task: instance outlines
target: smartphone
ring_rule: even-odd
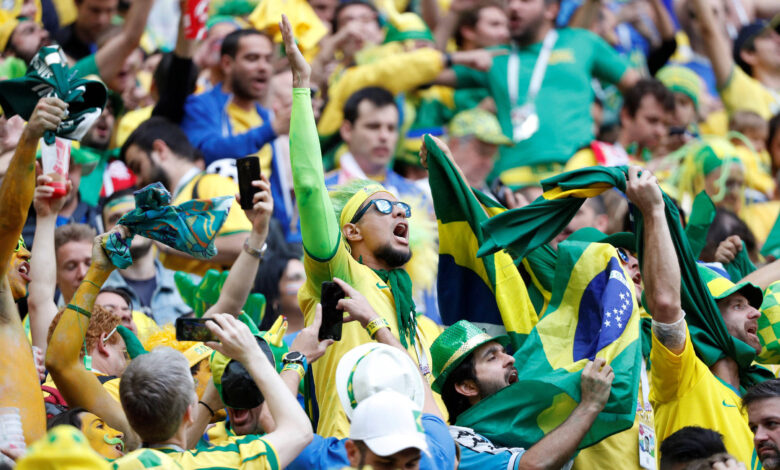
[[[332,339],[335,341],[340,341],[342,335],[343,315],[343,310],[336,309],[339,300],[345,297],[345,293],[337,283],[330,281],[324,281],[321,286],[322,321],[318,336],[319,340]]]
[[[243,210],[251,209],[254,205],[253,199],[255,194],[261,191],[259,188],[253,186],[252,182],[260,179],[261,173],[259,158],[254,156],[236,159],[240,200],[240,205]]]
[[[175,322],[176,338],[177,341],[195,341],[199,342],[214,341],[218,341],[218,338],[206,327],[205,322],[209,320],[205,318],[186,318],[178,317]]]

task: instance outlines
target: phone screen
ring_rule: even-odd
[[[254,205],[253,201],[254,195],[261,189],[252,186],[252,182],[260,179],[261,172],[260,167],[259,158],[251,156],[237,159],[236,163],[238,175],[238,179],[240,203],[241,209],[251,209]]]
[[[339,300],[345,297],[345,293],[337,283],[330,281],[322,282],[321,291],[322,321],[318,336],[320,340],[331,339],[335,341],[340,341],[342,335],[343,317],[343,311],[336,308]]]
[[[179,341],[195,341],[199,342],[214,341],[218,341],[218,338],[206,327],[205,323],[209,319],[199,318],[177,318],[175,323],[176,333],[176,339]]]

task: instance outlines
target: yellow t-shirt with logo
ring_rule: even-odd
[[[773,91],[766,87],[757,80],[751,77],[739,67],[735,65],[732,70],[732,73],[727,83],[720,91],[721,98],[729,114],[740,110],[753,111],[760,115],[763,118],[768,120],[775,114],[780,112],[780,91]]]
[[[721,382],[696,355],[686,325],[686,342],[683,352],[678,355],[671,352],[653,335],[651,354],[650,400],[654,411],[656,438],[659,443],[676,431],[687,426],[697,426],[714,430],[722,434],[726,450],[739,461],[749,465],[753,455],[753,433],[749,430],[747,413],[742,409],[740,396],[730,387]]]
[[[146,448],[137,450],[114,461],[112,466],[116,470],[169,469],[204,470],[209,469],[276,470],[280,468],[277,453],[271,444],[264,439],[257,435],[229,437],[219,446],[198,450],[187,450],[183,452],[173,448],[164,447],[152,449]]]
[[[232,102],[228,104],[227,111],[233,134],[242,134],[254,128],[262,126],[264,122],[253,106],[251,110],[244,110]],[[271,172],[272,148],[270,142],[253,155],[257,156],[260,160],[262,174],[269,176]]]
[[[345,242],[341,239],[335,254],[330,260],[324,261],[316,260],[306,253],[304,259],[304,264],[307,276],[306,284],[298,291],[298,298],[307,326],[312,323],[316,306],[320,299],[321,284],[325,281],[331,281],[333,277],[338,277],[348,283],[364,295],[374,310],[389,323],[392,332],[397,338],[399,332],[393,295],[388,285],[370,268],[360,263],[352,257]],[[312,365],[316,391],[316,396],[320,414],[317,433],[326,437],[345,438],[349,432],[349,424],[338,397],[334,375],[341,357],[348,351],[355,347],[373,341],[357,321],[343,324],[342,338],[327,349],[325,355]],[[417,344],[424,353],[424,360],[430,370],[432,362],[429,347],[441,332],[440,327],[426,317],[420,315],[417,320],[418,338],[422,335],[422,344],[416,339]],[[409,344],[408,352],[415,362],[420,363],[414,346]],[[446,409],[436,395],[440,410]],[[429,373],[429,383],[433,379]]]
[[[201,173],[185,184],[175,196],[172,204],[180,204],[193,199],[193,191],[197,183],[197,199],[208,199],[223,196],[234,196],[238,191],[238,187],[234,181],[221,175]],[[220,270],[229,269],[229,267],[211,261],[189,258],[167,253],[160,253],[160,260],[166,268],[177,271],[183,271],[203,276],[208,269],[215,269]],[[229,213],[217,236],[225,236],[237,233],[248,232],[252,231],[252,225],[241,208],[239,203],[233,199]]]

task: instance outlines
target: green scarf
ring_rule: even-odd
[[[615,167],[592,167],[561,174],[542,182],[545,194],[526,207],[508,211],[493,217],[482,224],[486,239],[479,251],[478,257],[504,248],[516,259],[522,259],[535,249],[553,238],[569,223],[587,197],[591,197],[613,186],[625,193],[628,170],[627,166]],[[728,333],[716,303],[699,274],[694,254],[681,226],[678,209],[669,196],[663,193],[666,216],[675,250],[678,256],[681,272],[681,300],[694,347],[698,355],[708,366],[725,357],[733,358],[739,366],[741,385],[746,388],[769,378],[770,372],[760,367],[750,366],[756,355],[753,348]],[[645,248],[643,239],[644,225],[642,214],[632,206],[632,215],[635,221],[638,249],[638,257],[641,267]]]
[[[380,278],[384,282],[388,284],[393,295],[395,303],[400,342],[406,348],[408,347],[407,336],[413,346],[415,343],[416,324],[415,305],[412,296],[412,282],[407,272],[402,269],[394,269],[389,271],[378,269],[372,269]]]

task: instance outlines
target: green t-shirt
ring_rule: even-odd
[[[610,83],[617,83],[629,67],[628,63],[602,39],[587,30],[565,28],[559,30],[559,35],[551,54],[541,88],[536,99],[536,107],[540,122],[538,131],[530,138],[511,147],[500,147],[500,157],[494,169],[494,177],[514,167],[554,163],[564,163],[578,150],[594,139],[590,107],[594,97],[590,81],[594,78]],[[510,114],[511,104],[509,98],[507,79],[508,54],[495,57],[491,70],[484,72],[460,66],[455,67],[458,88],[485,87],[496,101],[498,118],[504,133],[508,136],[513,135]],[[534,66],[542,44],[540,42],[519,49],[519,87],[518,98],[520,106],[524,103]]]

